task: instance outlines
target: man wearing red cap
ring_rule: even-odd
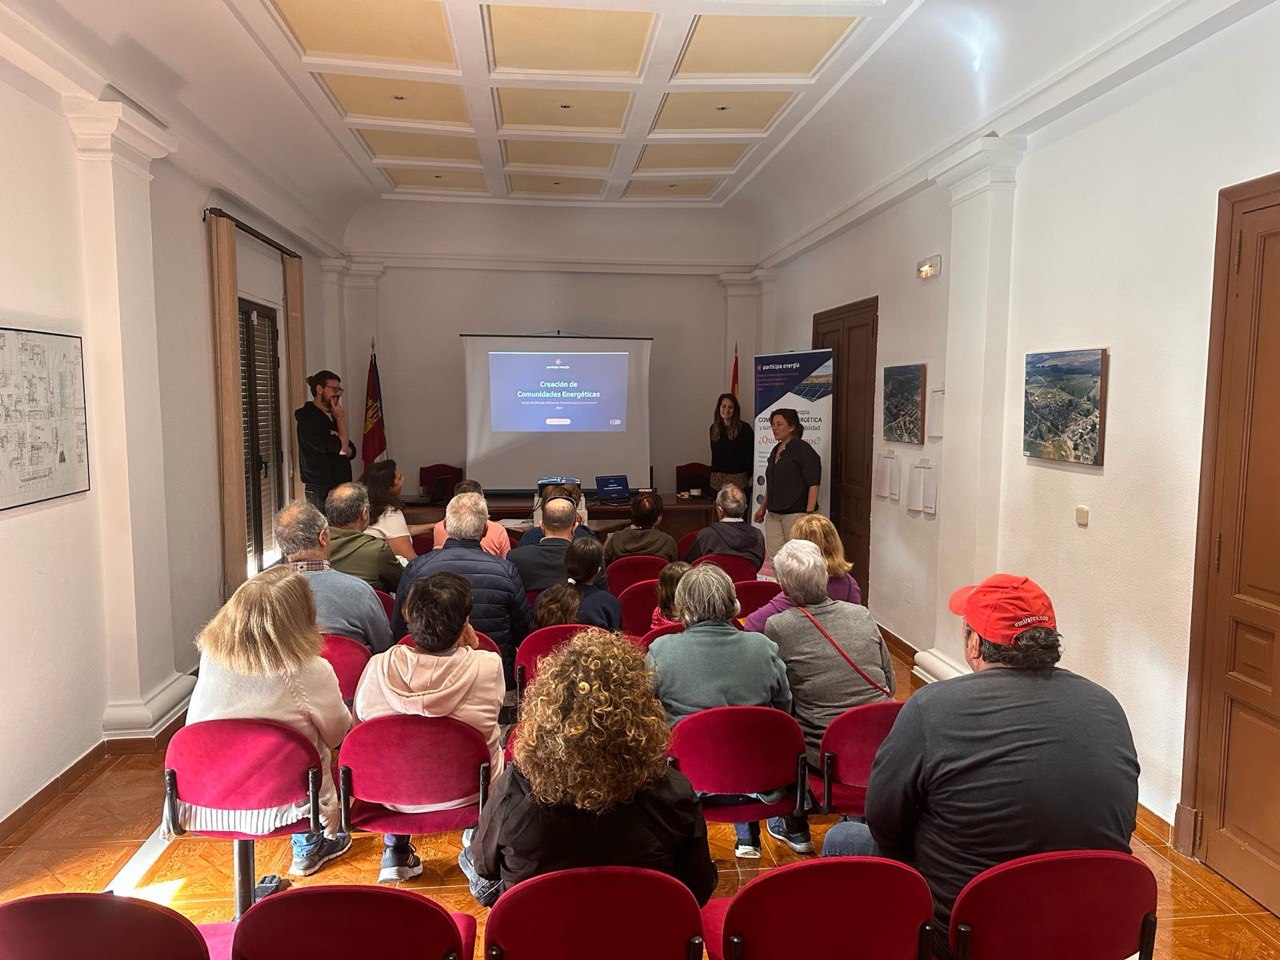
[[[822,855],[883,855],[913,863],[929,883],[935,903],[935,920],[944,941],[953,903],[966,883],[991,866],[1030,854],[1067,849],[1129,850],[1129,839],[1135,827],[1139,765],[1126,716],[1113,695],[1095,683],[1056,666],[1061,654],[1053,606],[1045,592],[1030,578],[999,574],[953,592],[949,608],[963,619],[965,658],[974,673],[926,686],[910,697],[876,756],[867,790],[865,823],[848,821],[833,826],[826,836]]]

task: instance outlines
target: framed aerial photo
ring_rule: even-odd
[[[925,399],[926,368],[924,364],[884,367],[883,417],[885,441],[924,445]]]
[[[1025,368],[1023,452],[1026,457],[1096,466],[1103,465],[1108,355],[1106,348],[1027,354]]]

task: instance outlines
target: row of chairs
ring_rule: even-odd
[[[731,898],[712,899],[701,911],[688,888],[666,874],[632,867],[591,867],[559,871],[528,880],[503,893],[487,917],[483,952],[487,960],[557,960],[602,956],[617,960],[700,960],[704,947],[711,960],[789,960],[801,956],[823,960],[926,960],[933,955],[932,898],[924,878],[910,866],[883,858],[828,858],[785,865],[751,880]],[[258,902],[237,922],[199,926],[167,907],[106,894],[58,894],[38,896],[0,906],[0,941],[14,960],[279,960],[288,956],[319,960],[391,956],[473,960],[477,920],[407,890],[356,886],[316,886],[285,892]],[[984,871],[964,888],[955,904],[948,933],[949,947],[960,960],[1115,960],[1133,955],[1150,960],[1155,947],[1157,887],[1151,870],[1130,854],[1067,850],[1022,858]]]

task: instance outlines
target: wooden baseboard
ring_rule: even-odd
[[[909,643],[881,624],[878,627],[886,643],[892,654],[910,663],[914,663],[918,650]]]
[[[104,742],[106,754],[114,756],[145,753],[152,753],[166,748],[170,739],[185,723],[186,713],[185,709],[176,716],[155,736],[147,737],[109,739]]]
[[[0,844],[14,833],[94,766],[107,754],[105,742],[100,742],[91,749],[18,808],[0,821]]]
[[[1173,832],[1170,824],[1147,808],[1139,804],[1137,812],[1137,823],[1140,828],[1144,828],[1153,834],[1163,843],[1170,843]]]

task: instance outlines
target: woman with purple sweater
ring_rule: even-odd
[[[811,541],[818,545],[826,561],[828,576],[827,594],[830,599],[858,604],[862,603],[860,587],[850,573],[852,565],[845,559],[842,544],[837,531],[829,519],[819,514],[807,514],[797,520],[788,539]],[[792,607],[793,603],[784,592],[779,592],[771,601],[755,611],[746,618],[744,630],[763,633],[765,624],[770,617]]]

